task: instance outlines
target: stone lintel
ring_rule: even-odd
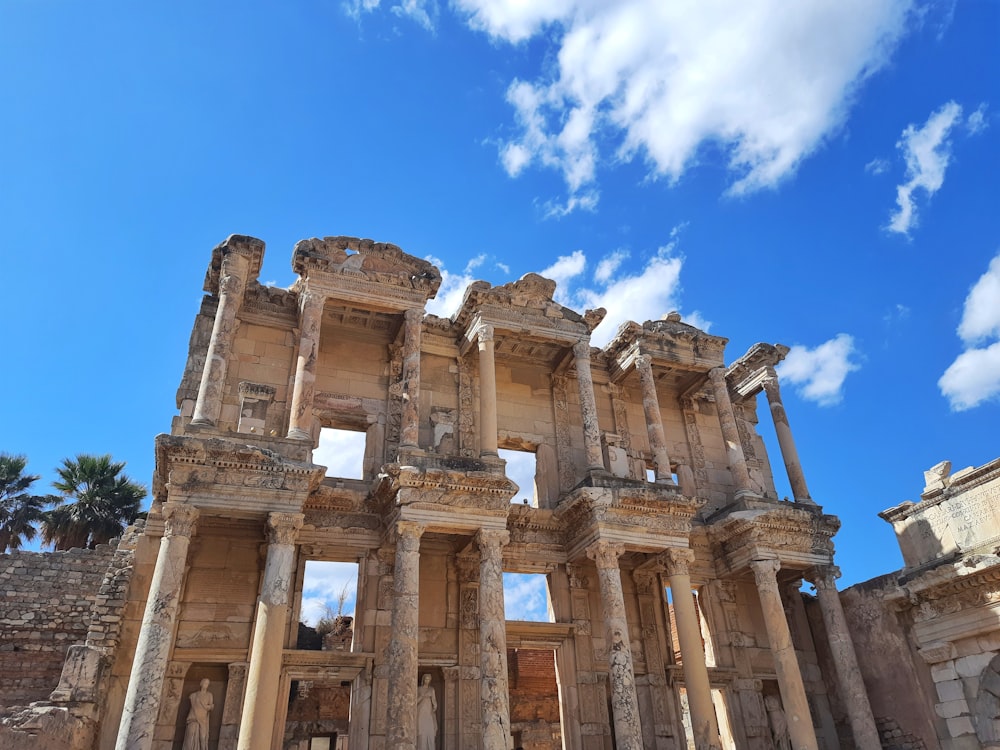
[[[724,364],[724,350],[729,339],[712,335],[682,322],[676,313],[671,313],[656,321],[647,321],[641,324],[630,321],[623,323],[613,339],[604,348],[612,365],[612,379],[616,381],[623,377],[633,364],[634,358],[641,353],[651,356],[653,368],[665,368],[695,372],[705,372]]]
[[[744,400],[756,395],[763,387],[763,381],[770,376],[774,376],[774,367],[783,360],[789,351],[789,347],[779,344],[755,343],[748,351],[729,366],[726,372],[726,378],[732,391],[738,400]]]
[[[233,234],[213,249],[210,264],[206,274],[203,290],[213,295],[218,294],[223,263],[227,255],[233,254],[246,257],[249,261],[245,282],[257,279],[262,263],[265,247],[265,243],[261,240],[252,236]]]

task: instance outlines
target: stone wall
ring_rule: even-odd
[[[0,707],[25,704],[29,702],[46,699],[58,684],[65,656],[70,645],[85,641],[91,622],[91,608],[98,597],[102,581],[115,552],[115,546],[101,545],[94,550],[73,549],[68,551],[48,553],[22,551],[0,555],[0,625],[4,633],[0,648]]]

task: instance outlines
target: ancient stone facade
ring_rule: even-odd
[[[843,593],[845,608],[861,660],[875,714],[888,729],[887,747],[940,747],[946,750],[967,750],[1000,747],[1000,499],[1000,458],[987,464],[951,473],[951,462],[943,462],[925,472],[925,488],[918,503],[905,502],[880,514],[895,530],[904,561],[903,570],[854,586]],[[909,690],[898,690],[899,683],[911,686]]]
[[[8,733],[22,732],[23,747],[180,748],[189,696],[205,683],[214,700],[209,736],[212,748],[302,748],[331,739],[353,750],[416,750],[418,689],[434,688],[438,750],[510,750],[513,746],[591,750],[711,748],[830,750],[841,745],[830,705],[845,706],[847,747],[877,748],[879,741],[836,592],[832,538],[840,524],[809,495],[774,371],[788,349],[760,343],[727,365],[724,339],[697,329],[673,313],[660,320],[625,324],[603,349],[590,346],[604,310],[577,312],[554,302],[555,283],[532,273],[500,287],[475,281],[452,319],[425,314],[442,278],[435,267],[388,244],[341,236],[302,241],[291,262],[298,279],[289,289],[268,288],[257,281],[265,245],[252,237],[232,236],[213,251],[170,434],[157,436],[153,508],[132,553],[129,591],[112,639],[87,641],[65,666],[60,687],[32,715],[59,713],[64,728],[77,720],[88,729],[60,745],[43,743],[45,729],[23,717],[8,722]],[[303,649],[298,644],[302,571],[311,560],[358,563],[357,605],[350,648]],[[358,480],[328,476],[312,455],[323,427],[363,433],[365,449]],[[545,575],[551,622],[524,622],[505,619],[503,573]],[[766,451],[756,429],[761,391],[775,427],[794,499],[779,501]],[[499,448],[533,453],[536,469],[531,503],[518,503]],[[834,663],[824,674],[799,588],[804,577],[817,583],[819,610]],[[553,665],[555,690],[531,712],[523,692],[542,689],[521,674],[531,652],[545,652]]]

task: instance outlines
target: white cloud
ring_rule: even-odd
[[[303,585],[303,594],[300,619],[308,624],[313,625],[330,610],[337,613],[339,596],[346,593],[342,614],[354,615],[358,577],[358,564],[312,560],[307,562]]]
[[[546,576],[539,574],[523,574],[503,573],[505,614],[506,619],[545,622],[550,622],[548,607]]]
[[[477,268],[483,265],[487,258],[486,253],[480,253],[480,254],[470,259],[465,266],[464,273],[469,274]]]
[[[388,6],[391,12],[399,17],[411,19],[428,31],[434,31],[438,10],[436,0],[402,0],[398,3]],[[380,0],[349,0],[341,5],[347,15],[356,21],[360,21],[363,14],[371,13],[380,7]]]
[[[974,407],[1000,394],[1000,340],[986,346],[981,346],[991,339],[1000,339],[1000,253],[991,260],[987,271],[979,278],[966,297],[961,321],[957,331],[966,348],[948,368],[938,382],[941,392],[949,400],[952,411],[963,411]]]
[[[499,270],[506,275],[509,275],[511,271],[510,266],[502,262],[498,261],[493,265]]]
[[[979,106],[966,120],[966,127],[971,135],[977,135],[988,127],[988,123],[986,117],[987,103],[983,102]]]
[[[866,172],[875,175],[880,175],[884,173],[889,169],[890,165],[888,160],[879,158],[875,158],[866,164],[864,168]]]
[[[512,177],[534,164],[562,172],[569,194],[562,212],[594,205],[597,195],[593,186],[605,143],[615,150],[612,159],[645,158],[653,175],[675,182],[698,158],[703,146],[719,146],[726,155],[734,180],[729,191],[738,194],[775,186],[843,125],[859,85],[885,65],[906,27],[913,0],[802,0],[758,0],[736,3],[725,0],[622,0],[612,3],[581,0],[453,0],[471,26],[512,45],[538,36],[555,50],[544,58],[551,63],[532,80],[515,79],[506,91],[520,132],[501,147],[500,159]],[[587,194],[584,204],[572,199]]]
[[[352,431],[324,428],[321,432],[318,445],[313,455],[314,463],[327,467],[327,476],[346,478],[362,478],[365,442],[365,433]]]
[[[897,187],[897,200],[898,210],[890,217],[889,230],[907,235],[917,222],[917,209],[913,195],[916,190],[922,190],[928,200],[942,185],[951,154],[951,144],[947,137],[962,115],[962,107],[952,100],[932,114],[921,129],[910,123],[904,131],[897,146],[905,154],[907,181]]]
[[[536,463],[534,453],[503,449],[499,449],[499,456],[507,462],[506,469],[506,475],[519,486],[519,490],[511,503],[521,504],[525,498],[534,506],[534,479]]]
[[[624,250],[616,250],[599,262],[594,273],[594,280],[599,283],[607,283],[620,266],[622,262],[628,258],[628,252]]]
[[[555,281],[557,285],[555,298],[563,304],[569,305],[570,301],[570,281],[584,272],[586,265],[586,258],[582,250],[577,250],[567,256],[561,256],[551,265],[539,272],[541,276]]]
[[[843,395],[843,385],[847,375],[860,368],[860,364],[853,359],[858,353],[855,347],[853,337],[843,332],[812,349],[799,345],[792,346],[788,355],[778,367],[778,373],[783,381],[792,384],[799,395],[822,406],[830,406],[840,402]]]

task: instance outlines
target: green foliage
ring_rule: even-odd
[[[19,549],[23,543],[32,541],[38,532],[35,526],[43,517],[43,508],[48,503],[45,497],[33,495],[30,491],[31,485],[39,479],[38,475],[24,474],[28,459],[24,457],[0,453],[0,553]]]
[[[121,534],[140,514],[140,503],[147,493],[146,489],[123,474],[125,462],[113,462],[110,455],[96,456],[81,453],[74,459],[63,459],[62,466],[56,469],[59,479],[52,484],[59,494],[48,498],[55,507],[44,513],[42,520],[42,536],[45,543],[54,545],[55,549],[62,550],[78,547],[94,548]]]

